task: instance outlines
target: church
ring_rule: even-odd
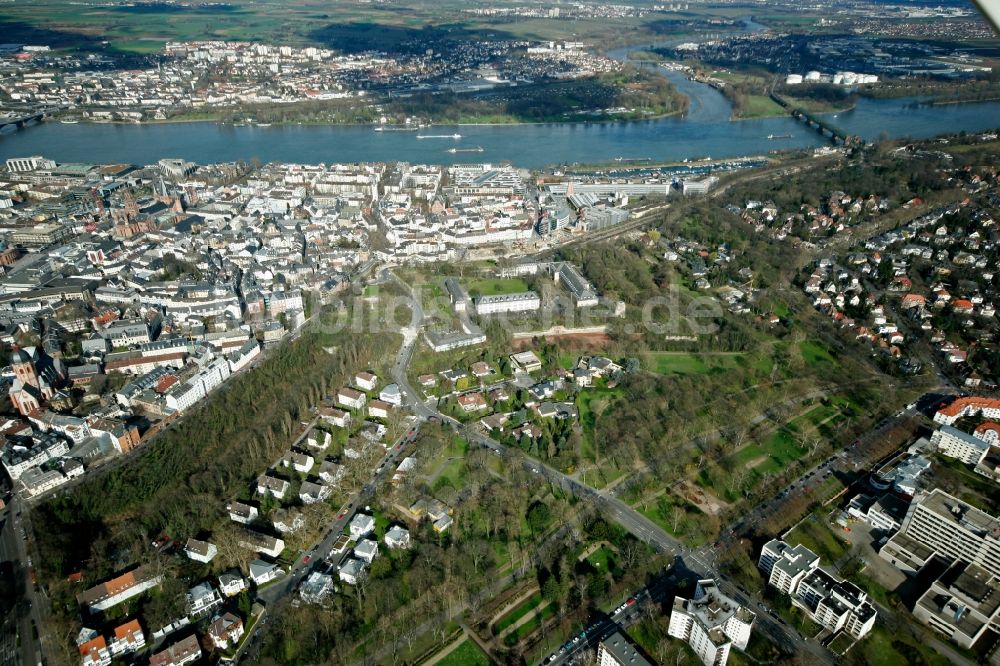
[[[15,349],[12,354],[11,367],[14,374],[14,379],[9,390],[9,396],[15,408],[24,416],[32,413],[53,397],[66,380],[65,368],[60,360],[49,356],[37,347],[32,346],[21,349]]]

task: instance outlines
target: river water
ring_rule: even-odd
[[[691,102],[686,116],[644,121],[605,123],[564,123],[499,126],[435,126],[419,133],[438,135],[462,134],[461,139],[441,138],[417,139],[417,132],[374,132],[370,126],[329,126],[295,125],[264,127],[237,127],[209,122],[141,125],[129,124],[65,124],[50,122],[0,137],[0,158],[40,154],[60,162],[118,162],[148,164],[165,157],[184,158],[201,164],[258,158],[263,161],[323,163],[402,160],[416,163],[497,162],[506,159],[519,166],[535,168],[551,165],[608,161],[617,157],[661,161],[760,155],[775,149],[805,148],[828,145],[827,140],[790,117],[732,121],[730,103],[713,87],[687,80],[681,73],[660,70]],[[884,100],[862,99],[852,110],[837,114],[831,122],[849,133],[876,140],[884,131],[891,137],[924,138],[947,132],[978,131],[1000,127],[1000,101],[928,107],[911,98]],[[483,148],[482,152],[447,152],[451,148]],[[768,135],[792,135],[786,139],[768,140]],[[619,50],[610,55],[624,58],[626,50]]]

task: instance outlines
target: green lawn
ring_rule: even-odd
[[[595,414],[593,408],[595,404],[605,401],[609,402],[621,396],[623,391],[619,388],[611,389],[595,389],[582,390],[577,396],[576,403],[579,413],[579,417],[582,434],[581,454],[584,459],[594,461],[595,453],[593,442],[595,423]]]
[[[949,661],[932,650],[922,645],[918,644],[911,638],[902,634],[892,634],[881,623],[876,623],[875,627],[871,633],[848,653],[853,662],[866,664],[866,666],[895,666],[899,664],[908,664],[923,663],[932,666],[944,666],[950,663]]]
[[[499,633],[508,627],[514,624],[543,602],[540,592],[533,595],[510,611],[494,624],[495,633]]]
[[[466,639],[453,651],[437,662],[438,666],[488,666],[491,662],[473,641]]]
[[[836,364],[835,360],[826,348],[816,341],[805,341],[800,344],[800,350],[803,358],[807,365],[812,367],[823,364]]]
[[[660,374],[705,374],[721,372],[738,367],[743,357],[743,354],[708,354],[702,355],[691,353],[661,352],[648,352],[645,359],[646,365],[651,371]]]
[[[523,292],[529,290],[528,284],[523,279],[517,278],[489,278],[471,281],[463,284],[471,296],[481,296]]]
[[[789,543],[803,545],[819,555],[825,565],[830,565],[849,551],[849,546],[824,520],[816,516],[809,516],[788,534],[786,539]]]
[[[806,449],[801,448],[788,429],[794,430],[794,426],[790,426],[773,433],[768,440],[746,446],[737,452],[734,456],[734,463],[740,465],[751,465],[757,473],[778,472],[787,464],[800,458],[806,453]]]
[[[614,553],[607,548],[603,546],[586,558],[586,561],[597,570],[605,572],[609,570],[609,565],[613,563]]]
[[[555,614],[555,604],[549,604],[543,608],[531,619],[506,636],[504,642],[509,646],[517,644],[524,638],[537,630],[541,625],[543,621]]]
[[[746,104],[744,111],[741,116],[743,118],[756,118],[786,115],[786,111],[767,95],[749,95]]]
[[[379,285],[367,285],[364,290],[364,296],[369,297],[374,297],[379,295]]]

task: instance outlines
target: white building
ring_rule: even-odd
[[[258,477],[257,489],[257,493],[262,496],[270,495],[279,499],[283,499],[290,486],[289,481],[265,474]]]
[[[249,564],[249,575],[251,579],[258,587],[279,577],[282,572],[278,565],[257,559],[253,561]]]
[[[378,377],[372,373],[364,372],[360,372],[355,375],[354,384],[363,391],[373,391],[376,389],[378,381]]]
[[[707,579],[698,581],[693,599],[675,598],[668,626],[668,635],[684,640],[688,643],[706,666],[726,664],[731,646],[744,651],[750,638],[752,626],[756,616],[753,612],[721,593],[716,586],[714,580]]]
[[[764,546],[757,566],[768,580],[769,585],[790,596],[793,604],[802,609],[816,622],[833,633],[844,631],[856,639],[864,638],[874,627],[876,616],[875,608],[868,600],[865,592],[852,583],[842,580],[828,573],[819,567],[819,557],[809,549],[799,545],[793,547],[783,541],[773,539]]]
[[[340,580],[351,585],[356,585],[361,578],[365,575],[365,563],[357,559],[351,558],[347,558],[340,568],[338,574]]]
[[[333,590],[333,580],[332,576],[318,571],[314,571],[303,581],[299,589],[300,595],[304,601],[311,603],[319,603],[329,595]]]
[[[141,626],[136,618],[115,628],[109,643],[109,649],[113,657],[136,652],[144,648],[146,644],[145,638]]]
[[[348,387],[339,390],[337,394],[337,404],[345,408],[352,410],[360,410],[366,405],[366,397],[364,393]]]
[[[254,506],[236,501],[234,501],[227,507],[230,519],[235,522],[246,525],[251,523],[258,518],[259,514],[258,509]]]
[[[354,557],[369,564],[378,556],[378,543],[372,539],[364,538],[358,542],[353,551]]]
[[[407,549],[410,545],[410,534],[406,529],[398,525],[393,525],[386,533],[384,537],[384,541],[387,547],[391,549]]]
[[[938,578],[920,598],[913,610],[913,615],[919,620],[964,648],[970,649],[989,631],[1000,632],[1000,580],[978,565],[961,562],[956,562]]]
[[[937,447],[938,452],[942,455],[955,458],[966,464],[975,466],[981,462],[989,452],[990,445],[985,441],[948,425],[943,425],[931,437],[930,442]]]
[[[601,641],[598,648],[598,655],[597,660],[598,666],[651,666],[650,662],[644,658],[622,634],[617,631]]]
[[[901,529],[879,551],[880,556],[905,572],[912,573],[920,569],[934,556],[951,560],[960,560],[977,564],[995,576],[1000,576],[1000,519],[936,488],[930,493],[916,500]]]
[[[501,313],[526,312],[540,310],[541,302],[537,293],[533,291],[526,292],[483,296],[476,300],[476,312],[480,315],[485,315]]]
[[[373,517],[364,513],[359,513],[354,516],[349,525],[350,534],[352,539],[358,540],[372,532],[374,529],[375,523]]]
[[[185,553],[189,559],[203,563],[209,563],[218,554],[218,548],[213,544],[205,541],[189,538],[185,546]]]
[[[239,594],[248,588],[247,582],[242,576],[237,573],[231,572],[227,572],[219,576],[218,581],[219,589],[222,595],[226,597],[232,597]]]
[[[186,600],[187,613],[190,616],[200,615],[209,611],[222,603],[221,595],[207,582],[203,582],[189,589]]]

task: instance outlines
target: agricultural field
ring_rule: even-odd
[[[479,17],[461,12],[469,6],[457,0],[435,3],[418,0],[405,6],[339,2],[320,4],[303,0],[232,0],[222,3],[127,3],[75,2],[71,0],[35,0],[6,2],[0,27],[7,41],[51,44],[54,48],[107,50],[135,54],[158,52],[167,41],[226,39],[302,45],[321,45],[347,52],[423,47],[428,44],[488,38],[546,41],[566,38],[570,30],[575,38],[609,47],[672,33],[674,26],[657,19],[657,14],[611,21],[585,18],[571,21],[547,18]],[[718,11],[706,8],[697,13],[712,14]]]

